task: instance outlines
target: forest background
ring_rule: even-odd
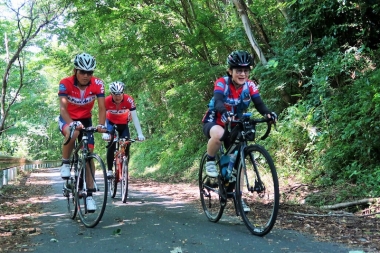
[[[255,55],[255,65],[250,77],[258,80],[261,96],[268,107],[280,116],[277,128],[266,141],[260,141],[273,155],[282,185],[295,181],[324,189],[324,194],[315,194],[306,198],[311,204],[320,205],[367,197],[378,197],[380,193],[380,127],[380,72],[378,68],[380,39],[380,6],[377,0],[348,1],[342,0],[256,0],[103,0],[99,1],[33,0],[0,0],[1,57],[0,66],[2,77],[0,104],[0,152],[4,155],[43,160],[60,160],[63,137],[58,130],[57,118],[59,114],[58,86],[61,79],[72,74],[74,55],[85,52],[97,57],[96,75],[105,81],[108,95],[108,86],[113,80],[126,83],[126,92],[134,97],[146,141],[134,144],[132,150],[132,176],[159,180],[196,182],[200,157],[205,152],[207,140],[201,130],[201,120],[212,95],[214,80],[226,73],[226,56],[235,49],[245,49]],[[248,25],[260,50],[260,58],[250,42],[241,18],[243,13],[248,19]],[[96,135],[96,152],[105,157],[105,143]],[[97,122],[97,113],[95,108],[93,121]],[[131,123],[132,134],[136,135]]]

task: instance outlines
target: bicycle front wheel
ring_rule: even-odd
[[[63,191],[65,198],[66,196],[67,203],[67,207],[70,219],[75,219],[75,218],[77,214],[77,204],[75,196],[76,192],[76,176],[68,178],[64,184]],[[78,158],[76,154],[71,155],[70,164],[70,171],[76,173],[77,168],[78,164]]]
[[[76,187],[75,186],[74,180],[71,176],[71,178],[67,179],[65,183],[64,182],[64,187],[63,191],[67,201],[67,205],[69,216],[71,219],[75,219],[77,212],[77,210],[76,205],[77,207],[75,196],[76,190],[75,192]]]
[[[87,189],[82,189],[88,192],[82,192],[81,185],[81,179],[77,181],[78,192],[76,193],[76,197],[78,208],[78,213],[81,220],[84,225],[89,228],[95,227],[100,221],[104,213],[106,205],[107,199],[108,189],[108,185],[105,166],[101,158],[96,154],[90,154],[87,158],[86,164],[88,168],[86,171],[87,176],[86,174],[85,178],[87,178],[86,183]],[[95,206],[95,210],[89,210],[86,201],[90,201],[88,194],[91,193]],[[86,168],[83,165],[80,170],[80,175],[84,175],[82,171]]]
[[[206,171],[206,163],[207,153],[205,153],[201,160],[199,171],[199,183],[200,197],[203,209],[209,221],[214,222],[218,222],[222,216],[226,203],[222,204],[219,188],[219,182],[218,178],[212,178],[207,176]]]
[[[128,175],[129,177],[128,168],[128,159],[126,156],[123,160],[122,167],[122,173],[121,184],[121,188],[122,202],[125,203],[126,203],[128,194]]]
[[[249,231],[254,235],[263,236],[270,232],[276,222],[279,206],[279,187],[277,173],[272,159],[269,153],[260,145],[250,145],[245,149],[244,154],[246,169],[242,167],[239,168],[238,172],[236,188],[238,203],[240,214]]]
[[[113,198],[116,196],[117,190],[117,185],[119,181],[119,172],[121,168],[120,164],[121,164],[120,158],[119,155],[115,158],[117,160],[115,161],[114,162],[115,166],[114,170],[115,170],[114,176],[113,177],[108,179],[108,186],[111,198]]]
[[[115,197],[117,190],[117,182],[115,178],[116,177],[110,177],[112,178],[108,178],[108,186],[110,197],[113,198]]]

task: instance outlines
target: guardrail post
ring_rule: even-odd
[[[14,168],[10,168],[8,171],[8,181],[12,181],[16,180],[17,176],[17,171],[18,167],[12,167]]]
[[[4,174],[3,170],[0,170],[0,188],[4,187],[3,186],[3,180]]]
[[[0,155],[0,187],[1,189],[4,185],[8,185],[8,181],[12,181],[17,179],[18,169],[26,171],[30,171],[36,169],[44,168],[59,167],[61,164],[61,160],[34,161],[30,161],[24,158],[7,157],[7,156]]]
[[[3,183],[3,185],[8,185],[8,170],[4,170]]]

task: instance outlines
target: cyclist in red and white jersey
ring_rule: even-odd
[[[92,126],[91,112],[96,99],[97,100],[99,111],[99,122],[97,126],[98,131],[102,133],[106,132],[105,121],[106,116],[105,104],[104,85],[102,80],[92,75],[96,67],[96,60],[91,55],[84,53],[76,55],[74,62],[74,74],[61,80],[59,86],[59,90],[58,94],[60,103],[59,127],[62,134],[66,137],[68,137],[70,130],[70,126],[75,126],[77,130],[86,127]],[[69,158],[74,146],[75,141],[77,138],[81,139],[79,131],[75,131],[73,136],[68,144],[62,146],[62,158],[61,177],[65,179],[69,178],[71,173],[70,171]],[[88,210],[96,210],[95,202],[92,198],[90,191],[87,198],[86,198]],[[89,142],[90,151],[93,151],[94,145],[94,137],[90,135]],[[93,180],[88,180],[90,185]],[[87,186],[90,188],[93,186],[89,185]]]
[[[117,81],[112,83],[111,83],[109,88],[111,95],[107,96],[105,100],[106,114],[106,125],[108,130],[111,131],[114,125],[116,124],[118,133],[120,138],[130,137],[130,133],[128,124],[132,118],[138,137],[138,141],[144,141],[145,139],[141,129],[140,123],[138,118],[136,110],[136,106],[133,98],[129,95],[124,93],[124,83]],[[108,169],[107,176],[110,177],[114,174],[112,170],[115,148],[115,142],[107,150],[107,165]],[[103,137],[104,140],[109,141],[110,139],[110,135],[104,132]],[[126,155],[129,156],[129,144],[125,151]]]

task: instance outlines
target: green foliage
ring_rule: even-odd
[[[247,49],[251,47],[234,6],[217,0],[163,1],[90,1],[76,0],[60,21],[49,27],[50,34],[34,43],[43,51],[37,54],[26,51],[25,87],[10,111],[9,121],[15,125],[1,136],[0,151],[40,159],[59,159],[62,138],[55,120],[59,113],[58,102],[56,97],[59,80],[71,74],[73,55],[82,52],[90,53],[98,59],[95,75],[106,81],[106,89],[112,81],[120,80],[126,84],[126,92],[134,97],[146,142],[132,144],[132,175],[138,177],[151,177],[163,180],[196,180],[199,159],[206,148],[206,139],[201,130],[201,120],[212,93],[214,80],[225,74],[226,56],[234,49]],[[277,130],[263,143],[275,157],[282,183],[291,178],[323,186],[351,184],[358,186],[340,192],[335,200],[327,199],[325,195],[310,197],[310,201],[320,204],[331,201],[339,201],[350,196],[376,196],[380,194],[377,184],[380,179],[379,134],[380,97],[378,85],[380,73],[377,69],[380,57],[380,5],[374,1],[315,1],[310,0],[278,1],[250,1],[248,14],[256,37],[269,61],[266,66],[256,65],[251,77],[258,80],[260,93],[266,105],[281,116]],[[16,41],[12,22],[1,20],[0,31],[10,33],[10,47],[14,50]],[[11,72],[10,88],[13,93],[19,83],[18,72]],[[96,135],[96,151],[105,159],[104,142]],[[133,124],[130,124],[133,138],[136,134]],[[93,114],[96,123],[97,111],[95,107]],[[6,66],[1,60],[0,67]]]
[[[276,135],[268,144],[276,153],[277,163],[282,176],[299,175],[304,181],[329,187],[336,185],[349,183],[359,186],[360,192],[353,189],[341,193],[341,198],[345,198],[349,195],[356,196],[376,196],[380,193],[376,186],[378,179],[378,165],[380,160],[378,154],[378,92],[377,83],[380,77],[375,67],[378,61],[378,52],[379,39],[373,36],[380,28],[377,21],[372,24],[371,31],[367,30],[368,21],[374,18],[367,13],[371,10],[373,15],[379,15],[377,4],[356,3],[324,2],[316,5],[315,1],[298,1],[291,6],[292,20],[285,29],[283,36],[273,44],[274,55],[267,66],[256,66],[254,73],[259,80],[261,94],[267,99],[269,106],[280,112],[280,127],[281,135]]]

